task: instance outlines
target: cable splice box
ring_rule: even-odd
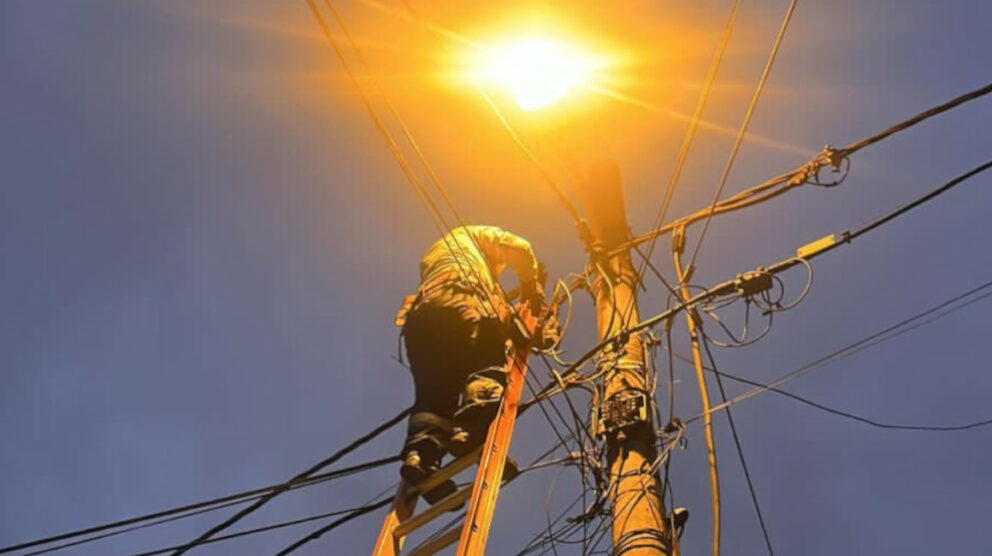
[[[598,412],[597,427],[596,435],[607,435],[637,424],[649,422],[649,404],[647,395],[643,392],[632,390],[625,390],[616,393],[601,405]]]

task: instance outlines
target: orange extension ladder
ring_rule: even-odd
[[[478,556],[484,553],[498,493],[502,480],[526,372],[530,346],[515,346],[507,362],[509,371],[501,407],[488,432],[485,443],[470,454],[454,461],[414,488],[404,482],[399,484],[391,511],[387,514],[371,556],[399,556],[406,536],[442,515],[469,500],[466,517],[460,529],[456,527],[414,549],[406,556],[427,556],[438,552],[458,541],[457,556]],[[413,515],[420,492],[426,492],[471,466],[477,462],[478,469],[474,483],[446,497],[419,514]],[[526,325],[529,330],[534,330],[534,319],[528,315]]]

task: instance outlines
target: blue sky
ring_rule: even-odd
[[[0,353],[4,365],[0,395],[0,545],[265,485],[288,478],[409,404],[413,393],[406,371],[396,363],[395,308],[416,285],[417,261],[437,234],[342,77],[304,2],[6,2],[0,5],[0,261]],[[992,428],[953,433],[884,431],[853,423],[766,393],[735,407],[735,416],[773,542],[779,554],[988,553],[985,522],[992,509]],[[989,81],[991,4],[979,0],[844,2],[801,2],[750,131],[794,147],[778,150],[747,141],[726,189],[730,194],[804,162],[826,143],[845,144]],[[986,244],[992,180],[985,175],[818,262],[811,294],[756,346],[715,352],[722,369],[763,382],[992,278]],[[782,260],[807,241],[858,225],[986,160],[992,150],[992,100],[982,99],[855,155],[847,183],[831,190],[806,188],[760,207],[715,220],[699,259],[696,282],[709,285],[756,266]],[[915,424],[959,424],[989,418],[986,303],[981,303],[789,384],[790,391],[881,421]],[[467,219],[502,226],[529,238],[555,277],[581,268],[585,258],[566,216],[525,159],[494,126],[484,140],[475,133],[494,124],[479,104],[477,117],[447,117],[444,104],[411,101],[430,81],[403,80],[397,71],[386,82]],[[654,38],[663,52],[626,70],[668,93],[652,100],[664,107],[689,112],[730,3],[711,0],[687,8],[676,2],[634,2],[579,10],[568,17],[643,51]],[[581,157],[606,155],[624,170],[632,228],[650,225],[685,125],[630,106],[593,111],[610,134],[573,138]],[[732,128],[738,126],[787,1],[747,0],[707,117]],[[434,62],[423,30],[357,2],[344,9],[381,68]],[[540,471],[502,492],[489,553],[511,554],[542,527],[546,495],[557,471]],[[388,469],[286,496],[244,523],[251,526],[357,505],[390,486],[396,470]],[[719,415],[717,440],[723,485],[725,554],[761,554],[764,548],[724,419]],[[682,554],[703,554],[710,544],[708,487],[701,430],[696,426],[671,466],[677,503],[692,510]],[[674,202],[671,214],[684,214],[708,203],[733,137],[702,132]],[[207,516],[77,549],[74,554],[125,554],[190,539],[217,519]],[[466,33],[502,16],[501,6],[423,2],[425,14]],[[378,527],[378,516],[352,524],[300,553],[363,554]],[[270,554],[309,531],[306,526],[199,549],[204,554]],[[543,450],[554,437],[538,414],[522,418],[513,449],[522,461]],[[679,365],[676,410],[685,418],[699,412],[692,369]],[[588,299],[581,295],[568,345],[574,353],[593,340]],[[403,434],[397,428],[348,461],[358,462],[396,452]],[[578,476],[569,469],[558,478],[550,505],[559,509],[577,493]],[[641,301],[644,315],[659,311],[665,300],[656,287]],[[582,114],[562,134],[582,135]],[[463,110],[479,101],[460,97],[453,109]],[[669,276],[672,268],[663,252],[655,260]],[[675,34],[682,23],[696,34],[691,39]],[[676,334],[676,350],[689,351],[684,337]]]

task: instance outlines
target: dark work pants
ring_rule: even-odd
[[[404,333],[407,354],[415,387],[415,401],[409,423],[407,437],[403,452],[404,457],[411,450],[417,450],[426,465],[437,465],[446,448],[461,395],[471,374],[493,367],[503,367],[506,363],[505,347],[507,338],[503,325],[496,319],[466,320],[458,309],[424,303],[416,308],[407,316]]]

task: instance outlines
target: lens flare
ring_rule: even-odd
[[[496,85],[508,91],[520,108],[526,111],[534,111],[550,105],[563,98],[571,88],[588,80],[593,66],[591,61],[570,51],[562,45],[542,38],[528,38],[503,46],[486,50],[480,62],[481,67],[476,73],[477,81]]]

